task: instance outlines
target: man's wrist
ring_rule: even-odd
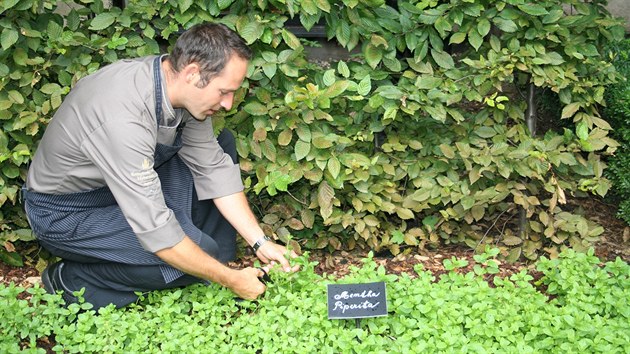
[[[215,280],[214,281],[225,287],[230,288],[231,288],[233,283],[236,278],[235,274],[234,274],[237,270],[227,267],[225,267],[225,269],[217,275],[217,279]],[[214,279],[210,279],[211,281]]]
[[[269,241],[271,241],[272,240],[265,235],[260,238],[251,246],[255,254],[257,252],[260,247],[264,244]]]

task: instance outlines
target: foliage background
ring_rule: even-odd
[[[614,129],[613,136],[619,141],[621,145],[615,155],[609,159],[609,168],[606,175],[614,184],[613,196],[619,200],[619,216],[630,225],[630,40],[627,39],[612,47],[612,52],[615,58],[613,62],[618,71],[625,79],[608,87],[606,93],[607,106],[604,111],[605,117],[611,124]]]
[[[564,204],[568,197],[607,193],[611,183],[603,175],[602,156],[613,153],[619,144],[608,136],[612,126],[600,115],[605,88],[619,78],[604,49],[607,44],[623,39],[624,29],[604,8],[605,1],[582,1],[399,0],[279,0],[161,1],[131,0],[125,9],[105,8],[100,0],[5,0],[0,6],[0,157],[0,198],[5,260],[19,262],[11,252],[11,242],[29,236],[17,196],[29,162],[47,122],[77,79],[121,58],[154,54],[175,41],[179,31],[201,21],[219,21],[236,30],[257,53],[233,110],[214,118],[216,130],[226,126],[236,133],[243,174],[266,233],[298,247],[387,249],[395,254],[419,247],[464,242],[474,248],[495,244],[508,259],[535,258],[545,252],[554,255],[565,246],[584,250],[604,230]],[[527,85],[556,92],[566,128],[531,134],[525,123],[528,105],[525,93]],[[322,24],[329,40],[359,53],[347,60],[323,64],[307,61],[304,43],[285,27],[289,20],[298,20],[306,30]],[[525,222],[519,233],[510,228],[522,210]]]

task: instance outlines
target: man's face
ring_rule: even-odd
[[[214,77],[205,87],[201,88],[196,86],[200,79],[199,74],[193,75],[193,79],[189,83],[184,106],[191,114],[196,119],[202,121],[221,109],[230,110],[232,106],[234,97],[234,93],[241,85],[246,75],[248,62],[236,55],[232,56],[220,74]]]

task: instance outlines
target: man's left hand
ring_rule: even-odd
[[[297,254],[293,250],[289,251],[286,247],[275,243],[271,241],[268,241],[261,245],[256,254],[259,259],[263,262],[272,265],[279,263],[285,272],[293,272],[299,270],[299,265],[291,267],[287,257],[292,258],[296,258]]]

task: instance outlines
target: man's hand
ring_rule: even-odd
[[[256,253],[257,257],[263,262],[272,265],[274,265],[276,262],[280,264],[282,268],[285,272],[293,272],[299,269],[298,265],[291,267],[288,260],[286,256],[287,255],[291,258],[296,258],[297,254],[293,251],[289,251],[283,246],[275,243],[271,241],[267,241],[261,246]]]
[[[259,279],[264,275],[264,271],[256,268],[249,267],[239,270],[234,270],[233,274],[230,276],[230,280],[226,286],[237,295],[242,298],[248,300],[253,300],[266,291],[266,286]]]
[[[247,242],[251,245],[258,240],[260,236],[264,234],[250,208],[244,192],[240,192],[214,199],[215,204],[221,213]],[[291,267],[286,257],[294,258],[298,256],[293,251],[289,252],[285,247],[268,241],[263,244],[257,251],[256,254],[261,261],[267,264],[273,265],[279,263],[284,271],[288,272],[298,270],[300,266]]]
[[[259,278],[264,276],[265,271],[255,268],[247,268],[239,270],[230,268],[222,264],[209,255],[193,242],[187,235],[181,242],[172,247],[161,250],[156,253],[160,258],[174,267],[194,276],[204,279],[210,280],[228,288],[241,298],[249,300],[255,299],[266,290],[265,285],[261,282]]]

